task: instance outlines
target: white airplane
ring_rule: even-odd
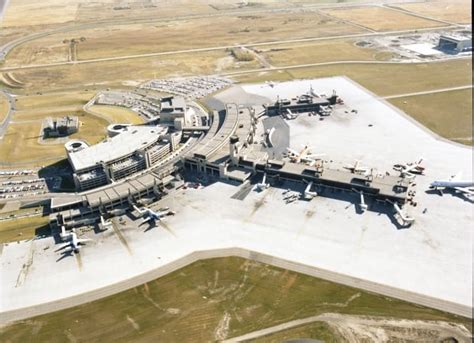
[[[349,165],[349,164],[344,166],[344,168],[350,170],[352,174],[353,173],[362,174],[367,174],[370,172],[370,168],[366,167],[360,165],[360,160],[357,160],[353,163],[355,164]]]
[[[424,173],[425,167],[421,166],[423,159],[424,158],[420,158],[419,161],[409,163],[405,164],[395,164],[393,168],[394,170],[399,171],[402,175],[403,176],[411,178],[415,177],[416,174],[420,175]]]
[[[266,173],[264,173],[263,178],[261,183],[258,183],[256,184],[256,188],[258,191],[262,191],[268,188],[269,188],[270,185],[267,183],[266,182]]]
[[[441,180],[435,181],[430,184],[430,188],[437,190],[442,194],[444,189],[451,189],[455,191],[455,192],[459,192],[464,194],[469,197],[474,197],[474,182],[467,180],[461,180],[462,173],[461,172],[456,175],[452,176],[447,180]]]
[[[168,207],[163,208],[158,211],[155,211],[149,208],[144,207],[143,209],[140,209],[134,205],[133,206],[134,208],[144,219],[141,224],[148,222],[152,222],[153,223],[157,221],[161,221],[161,218],[168,215],[174,215],[175,213],[174,211],[170,211]]]
[[[304,145],[302,150],[299,151],[299,152],[293,149],[289,148],[287,148],[288,154],[288,156],[292,162],[296,163],[300,163],[303,162],[308,164],[312,167],[316,162],[317,160],[321,160],[321,157],[325,156],[325,154],[311,154],[310,151],[311,149],[309,145]]]
[[[294,114],[290,109],[286,109],[286,113],[284,113],[284,117],[287,119],[291,120],[296,118],[297,116],[297,114]]]
[[[78,239],[75,229],[72,229],[72,231],[69,235],[68,233],[69,241],[66,245],[59,249],[59,250],[63,250],[63,253],[71,253],[71,252],[75,253],[79,253],[79,250],[84,243],[89,241],[93,241],[90,239]]]

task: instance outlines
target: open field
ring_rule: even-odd
[[[435,21],[424,19],[381,7],[369,7],[368,6],[359,8],[353,7],[323,10],[324,13],[339,19],[348,21],[363,26],[372,30],[379,31],[413,29],[442,26],[443,24]]]
[[[309,324],[286,330],[272,334],[259,338],[253,341],[256,342],[262,343],[279,342],[284,342],[287,340],[298,338],[309,338],[318,339],[324,342],[331,343],[336,343],[337,339],[342,340],[343,338],[336,333],[327,323],[321,322],[314,322],[316,323]]]
[[[144,123],[144,120],[136,113],[131,110],[124,107],[117,106],[99,105],[94,105],[89,108],[90,112],[91,111],[99,114],[104,117],[108,118],[109,121],[115,123],[122,123],[139,124]]]
[[[263,82],[267,80],[275,80],[279,81],[297,79],[318,78],[322,77],[344,75],[359,83],[379,96],[385,96],[432,90],[444,88],[468,85],[472,83],[471,74],[471,59],[460,59],[444,62],[430,63],[396,64],[353,64],[347,63],[290,69],[278,71],[244,74],[232,77],[240,82]]]
[[[440,1],[436,1],[413,3],[400,4],[392,5],[419,14],[429,16],[438,19],[450,21],[463,24],[468,24],[472,22],[471,11],[471,1],[465,0],[442,0]]]
[[[2,123],[6,116],[8,112],[9,107],[8,100],[1,92],[0,94],[0,123]]]
[[[272,40],[292,39],[310,37],[320,37],[358,33],[364,30],[321,15],[316,12],[278,13],[252,15],[226,16],[211,18],[201,18],[142,24],[118,25],[56,34],[28,42],[12,50],[8,56],[5,66],[49,63],[68,60],[69,42],[62,43],[66,40],[85,38],[77,44],[77,59],[80,60],[178,50],[228,45],[255,43]],[[212,29],[208,29],[211,22]]]
[[[350,61],[357,60],[361,61],[382,60],[387,60],[391,58],[391,53],[382,52],[375,49],[357,47],[354,41],[348,40],[334,40],[316,43],[305,43],[277,45],[263,47],[259,50],[273,66],[280,66],[337,61]]]
[[[292,321],[244,335],[236,339],[240,341],[249,341],[262,343],[269,342],[284,342],[297,338],[309,338],[322,339],[326,342],[424,342],[428,341],[435,342],[463,342],[467,343],[471,341],[471,335],[465,327],[440,321],[400,320],[377,316],[356,316],[352,315],[328,313],[299,320]]]
[[[106,85],[120,86],[123,81],[145,81],[155,78],[203,74],[207,74],[259,67],[259,63],[255,61],[247,62],[238,62],[226,51],[213,51],[190,54],[184,54],[171,56],[138,58],[129,60],[111,61],[99,63],[58,66],[39,69],[21,71],[12,73],[18,80],[28,82],[30,89],[45,91],[46,90],[58,90],[68,87],[83,87],[89,89]]]
[[[93,97],[93,92],[78,91],[80,92],[72,92],[68,93],[60,92],[38,95],[36,94],[17,97],[16,106],[17,111],[14,117],[16,121],[29,120],[41,120],[48,116],[58,116],[60,112],[64,113],[77,111],[81,111],[83,106]]]
[[[27,166],[43,166],[63,158],[66,156],[63,144],[40,144],[39,142],[42,120],[45,116],[52,115],[60,116],[69,115],[78,115],[81,125],[78,132],[68,137],[71,139],[82,139],[92,144],[99,142],[105,137],[105,127],[109,124],[106,120],[86,113],[82,110],[72,111],[68,108],[64,109],[59,108],[53,110],[46,108],[46,110],[29,111],[19,112],[15,114],[13,123],[11,122],[3,139],[0,143],[0,154],[2,157],[2,162],[19,164]],[[18,121],[21,117],[24,121]]]
[[[48,227],[49,217],[47,216],[32,216],[34,217],[16,219],[12,220],[6,220],[0,221],[0,243],[10,242],[15,241],[21,239],[29,239],[33,238],[36,234],[44,234],[48,231]]]
[[[444,137],[451,140],[464,144],[472,145],[472,128],[472,89],[463,90],[451,91],[426,95],[411,96],[393,99],[389,99],[390,102],[404,111],[425,126]]]
[[[61,0],[50,0],[44,1],[41,5],[37,2],[25,0],[17,0],[15,1],[10,1],[9,5],[6,9],[5,15],[2,24],[5,27],[12,27],[31,26],[45,24],[57,24],[69,22],[74,20],[77,7],[81,0],[69,0],[65,2]]]
[[[29,319],[1,329],[0,338],[3,342],[17,342],[32,338],[36,341],[61,342],[65,340],[90,341],[108,340],[135,341],[157,340],[165,342],[199,342],[221,340],[296,319],[324,313],[339,313],[384,316],[395,318],[449,321],[469,326],[469,320],[426,308],[293,272],[238,258],[221,258],[197,262],[154,281],[118,294],[73,308]],[[318,330],[327,338],[333,337],[332,332],[321,326]]]

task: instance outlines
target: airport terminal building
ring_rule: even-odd
[[[181,139],[181,132],[170,132],[167,126],[137,126],[114,124],[114,128],[107,130],[114,135],[102,142],[89,147],[84,141],[71,141],[66,144],[68,159],[74,172],[73,176],[76,189],[82,191],[102,186],[125,178],[136,173],[149,168],[170,153],[179,143]]]

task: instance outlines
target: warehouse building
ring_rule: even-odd
[[[443,51],[452,52],[458,53],[472,50],[472,36],[462,35],[441,35],[439,41],[438,48]]]

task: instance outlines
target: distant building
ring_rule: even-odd
[[[441,35],[439,40],[438,47],[440,50],[456,52],[457,53],[467,51],[472,51],[472,36],[456,35]]]
[[[53,118],[49,117],[44,120],[43,125],[43,134],[45,138],[52,137],[58,137],[67,136],[72,134],[78,131],[79,127],[79,121],[77,116],[68,116],[64,117],[58,118]]]

